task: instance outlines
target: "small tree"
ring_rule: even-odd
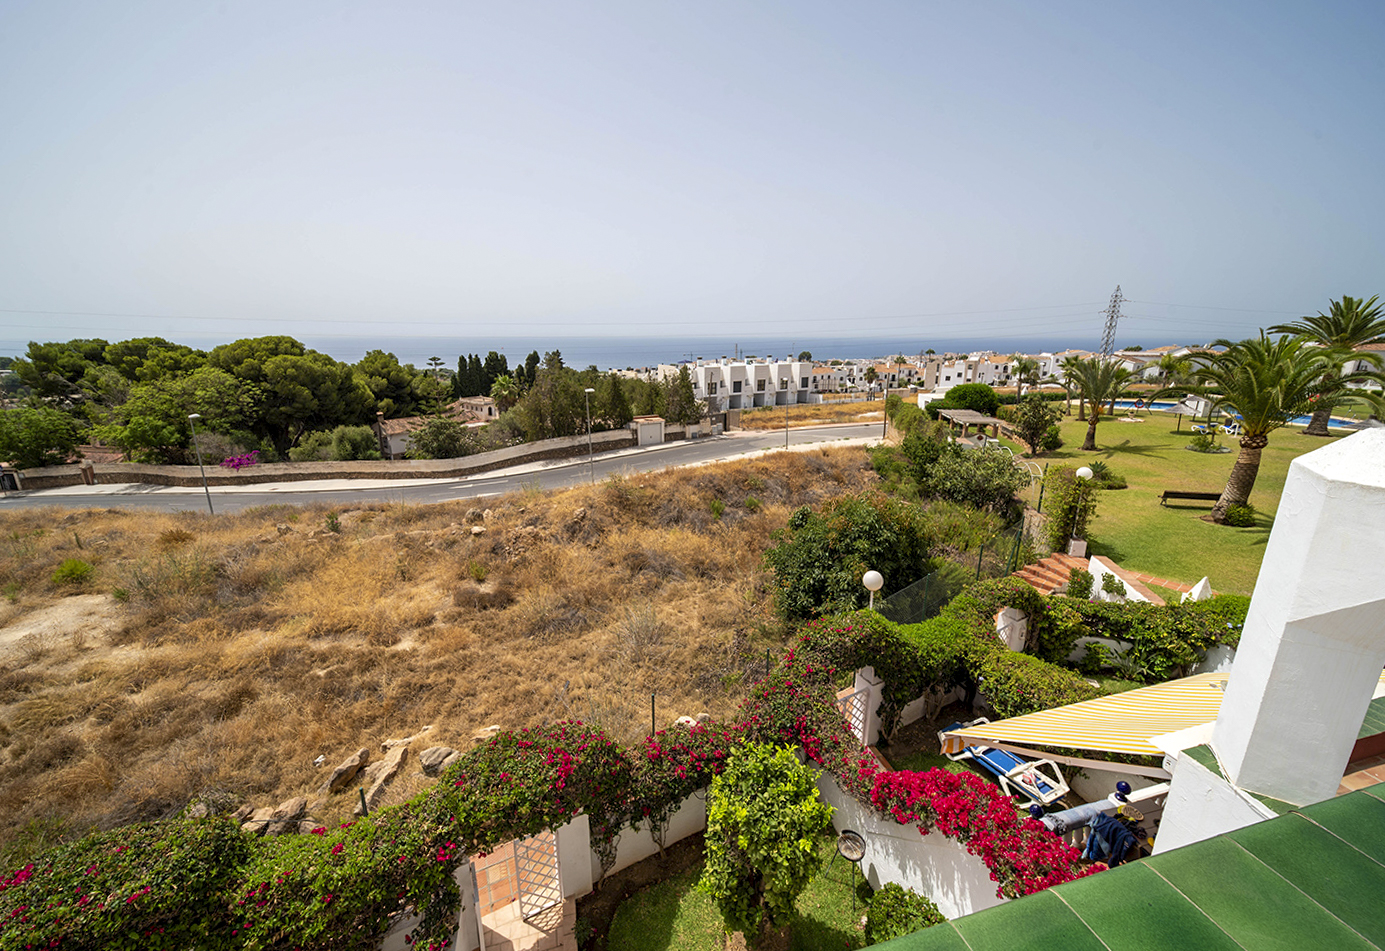
[[[1043,399],[1039,394],[1032,394],[1019,402],[1012,412],[1011,419],[1021,439],[1028,445],[1031,455],[1038,455],[1043,449],[1046,436],[1050,427],[1057,423],[1060,417],[1059,411],[1054,408],[1050,401]]]
[[[704,414],[705,405],[696,399],[691,376],[686,366],[681,366],[677,375],[669,379],[666,386],[666,419],[673,424],[690,424],[698,422]]]
[[[410,446],[406,453],[407,457],[413,459],[448,459],[469,455],[477,451],[476,441],[466,426],[455,420],[444,417],[433,417],[410,434]]]
[[[1096,494],[1095,488],[1076,476],[1076,469],[1065,466],[1053,466],[1048,469],[1044,479],[1045,504],[1048,521],[1045,533],[1045,539],[1051,551],[1065,551],[1069,537],[1085,538],[1089,521],[1095,516]]]
[[[0,412],[0,460],[10,462],[22,469],[62,464],[72,455],[79,440],[79,429],[74,419],[65,412],[49,406],[24,405]]]
[[[698,887],[715,901],[729,931],[742,931],[753,944],[767,927],[783,920],[822,864],[815,839],[830,826],[832,808],[820,800],[812,770],[799,762],[791,749],[748,743],[732,751],[723,773],[713,780],[708,801],[705,866]]]
[[[1016,494],[1030,484],[1031,476],[1027,471],[1018,467],[1009,453],[999,449],[974,449],[976,450],[941,452],[920,481],[920,489],[925,495],[968,505],[1009,517],[1017,514],[1020,507]]]

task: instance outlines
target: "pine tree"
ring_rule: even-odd
[[[603,414],[613,428],[623,428],[633,420],[634,415],[620,378],[613,370],[607,375],[601,399],[604,410]]]

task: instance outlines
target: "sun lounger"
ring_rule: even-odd
[[[961,746],[962,741],[945,736],[951,731],[989,722],[986,717],[964,723],[954,722],[938,733],[943,754],[953,761],[970,759],[995,776],[1000,786],[1007,794],[1024,798],[1047,805],[1060,799],[1070,791],[1056,764],[1049,760],[1028,760],[1009,751],[980,745]]]

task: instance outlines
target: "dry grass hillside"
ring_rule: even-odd
[[[335,764],[359,748],[434,727],[413,745],[469,748],[474,733],[492,724],[508,728],[568,717],[598,721],[620,739],[635,739],[648,728],[650,693],[657,693],[660,726],[683,714],[730,714],[749,676],[783,637],[770,612],[761,555],[792,509],[866,487],[877,481],[860,450],[825,449],[619,480],[554,494],[523,493],[475,502],[425,506],[374,505],[351,509],[272,507],[230,516],[46,509],[0,515],[0,767],[0,845],[23,851],[57,830],[71,833],[169,814],[201,794],[263,806],[315,790]],[[349,792],[313,808],[322,819],[344,814],[353,803]],[[390,799],[401,799],[425,783],[413,765]]]

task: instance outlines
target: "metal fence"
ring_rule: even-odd
[[[877,602],[879,614],[893,622],[905,624],[918,623],[934,616],[967,585],[975,581],[1005,577],[1022,567],[1036,554],[1034,541],[1035,523],[1026,520],[1026,525],[999,533],[977,547],[947,552],[944,563],[938,570]]]

